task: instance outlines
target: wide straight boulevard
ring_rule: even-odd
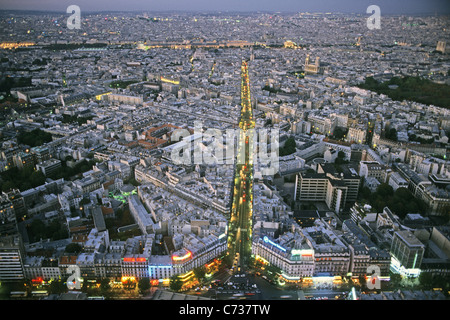
[[[242,60],[241,71],[241,112],[239,126],[241,128],[238,140],[238,150],[236,160],[232,208],[228,233],[228,251],[233,259],[232,271],[235,273],[241,273],[245,271],[245,267],[251,254],[252,216],[253,196],[253,137],[255,125],[251,103],[250,94],[250,88],[248,70],[248,63]]]

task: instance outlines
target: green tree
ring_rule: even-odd
[[[386,183],[382,183],[377,187],[376,192],[377,196],[379,196],[383,198],[391,196],[395,193],[394,192],[393,187]]]
[[[39,186],[44,184],[46,179],[45,175],[40,171],[33,171],[33,172],[29,177],[29,181],[32,186],[35,187]]]
[[[141,278],[138,283],[138,287],[141,293],[142,293],[150,289],[150,279],[148,278]]]
[[[395,289],[399,288],[400,284],[402,280],[402,276],[400,274],[394,273],[390,273],[390,284],[392,289]]]
[[[230,254],[228,254],[224,257],[223,262],[226,266],[231,267],[231,265],[233,261],[234,257]]]
[[[385,134],[385,138],[390,140],[397,141],[398,139],[397,134],[397,130],[394,128],[390,128]]]
[[[14,181],[8,180],[4,182],[3,182],[1,186],[2,191],[8,192],[9,191],[15,188],[16,188],[16,183]]]
[[[79,202],[79,206],[81,207],[87,204],[90,204],[91,202],[89,198],[84,198]]]
[[[295,138],[291,136],[286,141],[283,147],[279,149],[279,155],[282,156],[290,155],[296,151],[296,145]]]
[[[0,91],[3,91],[7,93],[7,95],[10,94],[10,90],[11,88],[20,87],[24,87],[31,86],[31,76],[30,78],[20,77],[19,78],[13,77],[4,77],[0,82]]]
[[[264,127],[271,126],[272,124],[272,120],[273,119],[269,118],[265,121]]]
[[[179,275],[175,275],[170,278],[169,287],[172,290],[176,292],[180,291],[183,285],[183,283]]]
[[[370,189],[366,186],[364,186],[360,188],[359,193],[359,197],[362,201],[363,200],[370,202],[371,197],[372,193]]]
[[[345,129],[338,127],[337,126],[334,130],[332,135],[333,139],[338,140],[339,140],[343,139],[348,130],[349,129]]]
[[[71,243],[66,246],[65,251],[67,253],[74,253],[76,254],[81,252],[82,250],[82,248],[80,244],[76,243]]]
[[[366,279],[364,275],[361,275],[358,277],[359,283],[361,287],[362,288],[366,287]]]
[[[51,294],[59,294],[64,293],[68,291],[67,285],[65,284],[63,280],[53,280],[49,285],[47,291]]]
[[[193,269],[195,277],[196,277],[199,282],[203,281],[205,277],[206,272],[204,267],[198,267]]]
[[[100,291],[103,296],[108,296],[110,292],[111,286],[110,287],[110,282],[108,278],[102,278],[100,282]]]
[[[17,137],[18,143],[28,145],[32,147],[39,146],[45,143],[53,141],[52,140],[52,136],[51,134],[46,132],[39,129],[34,129],[33,131],[29,132],[21,132]]]
[[[67,229],[63,227],[63,225],[57,220],[52,220],[48,225],[45,230],[45,238],[49,238],[53,240],[57,240],[62,239],[67,237],[68,235]]]
[[[377,93],[384,94],[397,101],[408,100],[423,103],[429,105],[429,104],[447,108],[450,106],[450,99],[448,94],[449,90],[449,85],[436,83],[432,81],[418,77],[413,77],[408,76],[404,77],[392,77],[389,81],[381,83],[377,82],[373,77],[366,78],[365,82],[359,85],[359,87],[377,92]],[[389,86],[393,84],[399,86],[396,88],[389,88]]]
[[[28,236],[33,242],[38,241],[42,238],[45,238],[46,226],[44,222],[41,219],[35,218],[27,227]]]
[[[450,276],[446,275],[447,276],[441,275],[435,275],[433,278],[432,283],[433,281],[433,288],[442,288],[444,293],[445,292],[448,293],[450,288]]]
[[[419,276],[419,282],[421,286],[425,289],[429,289],[433,287],[433,277],[432,273],[428,272],[421,272]]]
[[[12,283],[0,282],[0,299],[2,300],[6,300],[10,298],[10,292],[13,291],[11,287],[12,285]]]

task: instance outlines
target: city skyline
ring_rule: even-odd
[[[127,3],[111,1],[97,1],[94,3],[84,0],[80,0],[75,2],[70,0],[59,1],[49,0],[39,1],[21,0],[17,1],[11,0],[4,0],[0,5],[0,10],[28,10],[65,12],[65,9],[70,5],[78,5],[84,12],[121,11],[134,11],[167,12],[173,11],[186,12],[265,12],[306,12],[357,13],[364,14],[367,7],[371,5],[376,5],[380,7],[382,14],[437,14],[441,15],[450,13],[450,6],[447,0],[433,0],[429,1],[413,0],[399,0],[395,1],[381,0],[376,1],[362,0],[343,0],[339,1],[327,0],[313,1],[283,0],[275,2],[267,0],[252,0],[243,2],[235,0],[221,1],[195,0],[189,2],[189,4],[181,0],[169,0],[162,3],[137,0],[126,1]]]

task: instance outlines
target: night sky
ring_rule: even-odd
[[[40,10],[64,12],[69,5],[78,5],[82,11],[174,11],[239,11],[304,12],[333,12],[366,14],[367,7],[373,4],[379,6],[382,14],[450,14],[450,0],[186,0],[100,0],[96,1],[88,0],[0,0],[0,9]]]

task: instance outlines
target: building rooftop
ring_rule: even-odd
[[[410,246],[414,246],[425,247],[425,246],[411,231],[407,230],[403,230],[399,231],[396,231],[395,234],[406,243]]]

